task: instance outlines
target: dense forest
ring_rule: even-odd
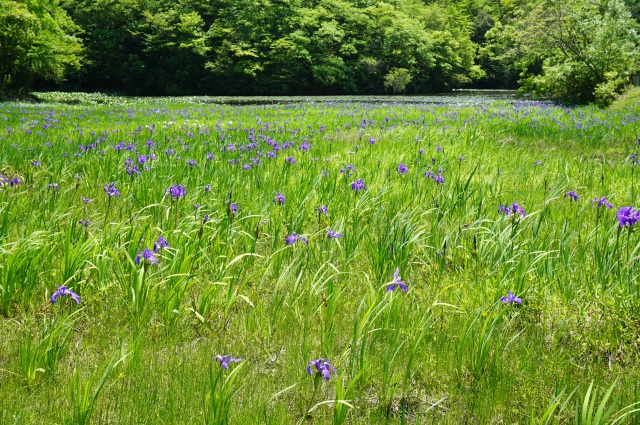
[[[623,88],[632,74],[640,72],[639,36],[640,0],[463,0],[451,1],[407,0],[0,0],[0,92],[6,97],[44,88],[112,92],[131,95],[233,95],[430,93],[465,87],[488,88],[520,88],[531,93],[579,102],[609,103]]]

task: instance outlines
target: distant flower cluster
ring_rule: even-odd
[[[441,173],[437,173],[437,174],[431,171],[426,171],[424,174],[426,178],[428,178],[439,184],[444,184],[445,182],[444,177]]]

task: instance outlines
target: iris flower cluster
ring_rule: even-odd
[[[619,221],[621,227],[629,226],[630,227],[640,221],[640,210],[634,211],[634,209],[631,205],[627,207],[622,207],[617,211],[616,215]]]
[[[105,185],[103,189],[104,191],[110,198],[115,196],[116,197],[120,197],[121,195],[120,193],[115,186],[115,183],[110,183]]]
[[[186,196],[186,190],[184,186],[180,185],[174,185],[169,188],[165,190],[165,198],[167,195],[171,195],[172,199],[176,200]]]
[[[294,232],[293,233],[285,238],[286,245],[292,245],[300,241],[304,242],[304,243],[308,244],[308,239]]]
[[[497,210],[501,213],[503,213],[507,216],[518,213],[523,217],[526,217],[526,214],[523,208],[516,202],[510,206],[506,205],[500,205],[499,209]]]
[[[435,174],[434,172],[430,171],[426,171],[424,175],[425,175],[426,178],[430,178],[431,179],[436,183],[440,184],[444,184],[445,181],[443,176],[441,173]]]
[[[366,186],[363,180],[361,179],[359,179],[351,183],[351,187],[352,191],[360,192],[361,191],[366,190]]]

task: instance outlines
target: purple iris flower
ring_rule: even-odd
[[[171,195],[173,199],[178,199],[186,196],[186,190],[184,186],[180,185],[174,185],[169,188],[165,190],[165,195],[166,197],[167,193]]]
[[[48,184],[47,187],[48,191],[50,189],[54,191],[55,192],[57,192],[59,188],[59,185],[56,183],[50,183],[52,184]]]
[[[153,252],[147,248],[146,247],[142,253],[138,253],[135,259],[135,264],[138,265],[142,262],[146,262],[156,264],[157,266],[158,262]]]
[[[295,159],[291,156],[288,156],[285,160],[285,162],[288,162],[290,164],[295,165],[296,163]]]
[[[607,201],[606,197],[598,198],[596,197],[590,202],[598,204],[597,205],[597,207],[605,206],[610,209],[612,209],[612,205]]]
[[[440,174],[434,175],[433,174],[433,178],[432,176],[433,181],[439,184],[444,184],[445,181],[443,175],[439,173]]]
[[[619,220],[620,226],[633,226],[636,222],[640,221],[640,210],[634,212],[634,208],[630,206],[628,207],[622,207],[618,210],[616,214]]]
[[[418,153],[421,155],[424,154],[425,150],[423,149],[419,149]]]
[[[141,174],[141,173],[137,166],[135,165],[131,166],[126,166],[125,169],[128,175],[128,176],[132,176],[136,174]]]
[[[231,355],[216,355],[213,360],[219,361],[222,368],[226,370],[227,369],[229,364],[232,363],[236,362],[240,362],[245,356],[239,357],[241,358],[236,358]]]
[[[355,166],[352,164],[347,164],[345,167],[340,169],[339,171],[342,175],[342,173],[347,173],[348,176],[351,176],[353,172],[357,171],[356,170]]]
[[[35,160],[33,161],[32,162],[32,166],[36,168],[41,165],[41,162],[36,160]]]
[[[294,231],[291,235],[288,235],[285,239],[286,245],[292,245],[296,243],[297,241],[297,236]]]
[[[526,214],[524,210],[518,203],[514,203],[512,206],[502,205],[499,206],[498,210],[500,213],[504,213],[506,216],[510,216],[512,214],[519,213],[522,217],[526,217]]]
[[[406,174],[408,173],[408,169],[406,165],[403,163],[401,163],[397,165],[396,171],[401,174]]]
[[[574,191],[567,191],[566,193],[565,191],[564,198],[570,197],[569,198],[573,201],[577,201],[578,199],[578,194]]]
[[[512,212],[515,213],[517,212],[518,213],[523,217],[527,216],[524,210],[518,203],[514,203],[511,208]]]
[[[200,204],[196,203],[194,204],[194,208],[196,211],[200,208]]]
[[[442,147],[440,145],[436,145],[436,149],[438,152],[442,152]]]
[[[399,275],[399,268],[396,268],[395,272],[394,273],[392,282],[389,285],[386,290],[386,292],[390,292],[395,290],[399,287],[403,292],[407,292],[407,287],[405,282],[401,280],[401,278]]]
[[[337,374],[336,370],[330,363],[328,359],[320,358],[319,359],[310,361],[306,369],[307,373],[310,375],[314,374],[313,369],[315,366],[316,373],[321,374],[324,378],[325,381],[329,381],[331,374]]]
[[[522,299],[518,297],[514,297],[516,296],[511,292],[513,291],[508,291],[508,293],[506,297],[505,296],[501,297],[500,302],[504,303],[515,304],[513,303],[522,304]]]
[[[87,204],[93,201],[91,200],[93,199],[81,197],[81,199],[84,204]]]
[[[50,299],[50,300],[52,304],[56,302],[59,297],[68,295],[78,304],[80,304],[80,296],[65,286],[59,286],[57,290],[53,293]]]
[[[323,214],[327,217],[328,217],[328,211],[327,206],[323,205],[322,206],[316,207],[315,210],[318,215],[322,213]]]
[[[157,254],[161,249],[170,247],[169,246],[168,241],[161,235],[159,235],[157,240],[154,244],[153,251]]]
[[[187,164],[191,167],[195,166],[199,166],[199,164],[194,160],[186,160]]]
[[[285,201],[285,197],[282,193],[276,192],[276,194],[274,197],[272,202],[275,204],[280,205],[284,205]]]
[[[374,145],[376,141],[373,137],[370,137],[369,139],[369,143],[372,145]]]
[[[366,187],[364,181],[361,179],[359,179],[351,183],[351,187],[352,191],[354,191],[358,192],[364,190],[366,190]]]
[[[292,234],[286,237],[285,240],[286,245],[292,245],[296,243],[298,242],[296,241],[301,241],[307,244],[308,244],[308,239],[294,232],[292,232]]]
[[[91,219],[81,220],[83,219],[79,220],[79,223],[86,228],[87,228],[91,221]]]
[[[208,214],[205,214],[203,218],[202,223],[203,225],[207,223],[209,220],[210,222],[210,216],[209,218]]]
[[[211,188],[211,185],[206,185],[204,188],[204,189],[206,193],[210,192]]]
[[[308,141],[304,141],[300,146],[299,149],[303,151],[308,151],[310,147],[310,145]]]
[[[106,185],[105,185],[103,191],[110,197],[117,196],[115,197],[120,197],[120,192],[116,189],[115,184],[116,183],[110,183]]]
[[[336,232],[330,229],[327,230],[327,235],[329,239],[337,239],[342,237],[345,235]]]
[[[229,206],[230,211],[235,215],[238,211],[240,209],[237,203],[230,203]]]

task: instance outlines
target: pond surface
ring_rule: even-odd
[[[420,95],[357,95],[333,96],[216,96],[178,97],[174,100],[198,103],[213,103],[237,105],[281,104],[302,102],[317,103],[351,103],[355,102],[366,103],[396,104],[401,103],[428,104],[455,104],[490,103],[496,101],[504,101],[508,102],[519,101],[527,99],[513,90],[458,90],[449,93]]]
[[[258,105],[304,103],[358,103],[381,104],[418,104],[451,105],[490,103],[497,101],[512,102],[530,100],[532,98],[520,95],[514,90],[457,90],[449,93],[420,95],[383,95],[361,96],[350,95],[346,96],[190,96],[168,97],[129,97],[109,95],[98,93],[79,93],[57,92],[38,93],[34,94],[42,101],[54,103],[77,104],[127,104],[134,103],[151,104],[166,103],[246,105]]]

